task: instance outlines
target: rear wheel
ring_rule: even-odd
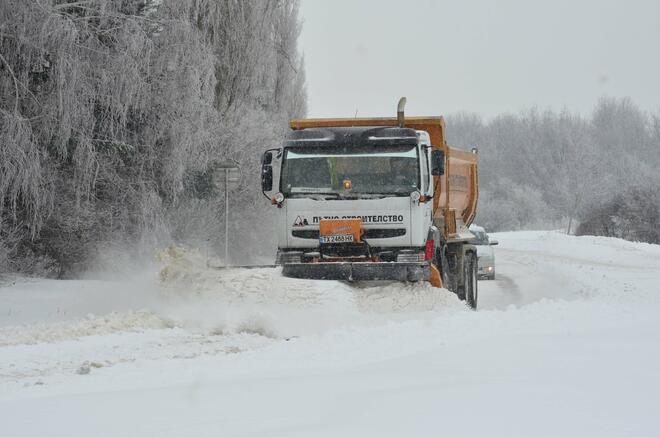
[[[478,288],[477,265],[477,260],[473,253],[467,253],[464,265],[465,265],[465,275],[464,297],[468,306],[476,311],[478,299]]]
[[[436,264],[439,268],[444,288],[452,292],[455,292],[455,288],[453,284],[449,265],[447,249],[445,248],[436,252]]]

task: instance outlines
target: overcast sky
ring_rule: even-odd
[[[600,96],[629,96],[645,110],[660,111],[660,0],[560,0],[544,1],[522,0],[491,1],[450,0],[301,0],[301,16],[304,22],[300,43],[305,56],[309,99],[309,117],[354,116],[357,109],[359,116],[393,116],[399,96],[408,96],[407,113],[411,115],[432,115],[466,111],[479,113],[487,117],[535,106],[569,110],[587,114]]]

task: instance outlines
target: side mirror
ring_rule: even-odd
[[[445,171],[445,157],[444,150],[432,150],[431,161],[432,164],[431,173],[434,176],[439,176],[444,175]]]
[[[271,165],[272,163],[273,156],[272,151],[266,151],[262,156],[262,165]]]
[[[261,179],[262,189],[263,192],[268,192],[272,191],[273,187],[273,171],[272,166],[263,164],[262,169]]]
[[[264,193],[272,191],[273,187],[273,170],[272,165],[273,156],[272,151],[266,151],[262,157],[262,167],[261,178],[262,190]]]
[[[489,243],[489,245],[494,246],[492,245],[497,245],[499,244],[498,240],[490,240]]]

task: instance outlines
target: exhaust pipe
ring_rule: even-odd
[[[403,129],[405,122],[404,111],[405,105],[407,100],[406,97],[401,97],[398,103],[397,110],[397,114],[398,126]]]

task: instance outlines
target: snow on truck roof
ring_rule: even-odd
[[[418,134],[414,129],[406,128],[383,126],[361,126],[359,127],[340,127],[308,128],[290,131],[285,142],[285,146],[301,146],[305,145],[318,146],[367,146],[384,145],[418,145]]]

